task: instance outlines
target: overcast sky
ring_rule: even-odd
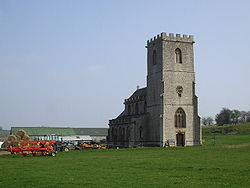
[[[172,1],[143,0],[109,1],[80,1],[46,0],[40,1],[0,0],[0,124],[4,129],[8,129],[12,126],[61,126],[84,127],[107,127],[109,119],[115,118],[124,108],[123,101],[131,95],[138,85],[142,87],[146,86],[146,41],[161,32],[187,34],[193,34],[196,42],[194,45],[197,94],[199,98],[199,115],[204,116],[213,116],[220,111],[222,107],[243,110],[250,110],[250,88],[249,84],[250,68],[250,1],[211,0],[207,1]]]

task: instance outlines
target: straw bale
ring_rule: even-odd
[[[17,137],[17,141],[21,142],[20,141],[22,140],[20,136],[15,136]]]
[[[10,135],[9,137],[8,135],[7,141],[11,141],[12,142],[17,141],[17,137],[14,135]]]
[[[26,134],[27,133],[23,130],[18,130],[16,133],[16,135],[21,137],[22,140],[23,138]]]
[[[29,136],[28,135],[24,135],[22,139],[24,140],[22,141],[30,141],[31,140]]]

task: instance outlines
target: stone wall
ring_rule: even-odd
[[[185,134],[185,145],[195,145],[199,144],[200,136],[200,128],[197,105],[197,98],[195,95],[194,87],[195,81],[193,51],[193,36],[181,35],[176,35],[163,33],[155,37],[148,41],[147,45],[148,55],[148,71],[147,82],[148,94],[147,98],[149,118],[149,123],[148,130],[151,134],[148,138],[153,141],[159,141],[154,143],[156,145],[165,145],[167,140],[174,140],[176,145],[176,134],[180,133]],[[175,113],[178,108],[182,108],[186,115],[186,128],[175,128]],[[181,54],[181,63],[176,62],[176,57],[175,50],[180,48]],[[183,90],[181,96],[176,92],[177,86],[181,86]],[[152,55],[155,50],[157,54],[157,62],[155,65]]]

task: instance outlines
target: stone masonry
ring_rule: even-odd
[[[201,145],[200,117],[198,115],[198,102],[195,92],[195,75],[194,68],[193,45],[194,43],[193,36],[162,33],[147,41],[147,88],[137,89],[129,98],[124,101],[125,107],[124,111],[116,118],[109,121],[108,145],[111,147],[160,146],[186,146]]]

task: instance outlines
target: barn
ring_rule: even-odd
[[[105,140],[107,135],[108,135],[108,129],[106,128],[80,128],[60,127],[11,127],[10,134],[14,134],[19,130],[21,129],[26,131],[26,132],[30,137],[31,138],[35,140],[47,140],[66,141],[88,141],[92,141],[99,142]]]

